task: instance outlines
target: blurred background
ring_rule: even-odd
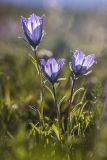
[[[45,14],[45,20],[44,29],[46,33],[40,45],[39,50],[40,55],[45,52],[49,56],[53,55],[57,58],[64,57],[68,63],[71,58],[71,54],[75,49],[80,48],[86,54],[94,53],[96,56],[97,65],[93,66],[93,72],[88,78],[84,78],[86,83],[80,79],[80,85],[87,85],[87,89],[93,89],[93,84],[100,88],[100,92],[98,89],[98,96],[100,100],[99,104],[95,103],[95,109],[99,106],[99,116],[101,109],[102,105],[107,106],[107,38],[107,0],[49,0],[0,0],[0,124],[1,128],[0,135],[0,156],[2,153],[5,157],[5,153],[10,153],[6,151],[10,144],[6,142],[6,149],[2,150],[5,143],[5,135],[13,138],[10,133],[14,134],[15,130],[20,123],[23,124],[23,120],[26,123],[32,122],[32,119],[35,120],[35,114],[31,114],[26,106],[31,105],[35,105],[35,106],[39,104],[40,96],[38,91],[40,90],[40,83],[37,75],[37,71],[31,61],[29,54],[32,54],[30,47],[19,37],[24,37],[20,20],[21,16],[29,17],[33,13],[34,13],[40,16]],[[91,150],[95,152],[96,160],[106,160],[107,158],[106,149],[107,151],[107,144],[105,143],[107,139],[107,107],[105,107],[105,112],[103,120],[103,124],[106,126],[103,130],[99,136],[97,132],[95,137],[91,138],[92,142],[96,141],[93,148],[91,145]],[[16,149],[12,155],[14,160],[14,154],[22,156],[21,160],[25,158],[22,157],[27,155],[27,150],[21,146],[22,147],[19,151],[20,145],[25,139],[25,133],[22,129],[18,136],[17,134],[18,140],[17,145],[13,143],[13,151],[15,147]],[[75,160],[83,160],[84,154],[84,148],[87,150],[84,145],[82,152],[77,150]],[[64,87],[69,88],[65,83],[60,85],[61,92],[58,96],[61,96],[65,94]],[[50,99],[50,95],[46,94],[47,100],[45,106],[52,106],[52,99]],[[7,106],[15,110],[16,114],[5,109],[4,108],[2,112],[1,106]],[[67,77],[69,73],[69,67],[70,66],[66,65],[68,72],[63,71],[63,77]],[[87,156],[90,160],[94,159],[92,154],[89,149]],[[89,100],[91,105],[92,96]],[[30,149],[31,151],[32,147],[29,142]],[[103,93],[100,94],[102,87]],[[36,154],[40,152],[39,148]],[[19,108],[19,112],[17,112],[17,108]],[[69,95],[69,90],[66,91]],[[91,135],[94,134],[92,130]],[[33,154],[36,153],[34,149]],[[46,156],[48,153],[46,150]],[[83,157],[81,159],[81,153]],[[27,111],[26,113],[23,111]],[[2,138],[4,135],[4,139]],[[72,155],[74,156],[74,152]],[[85,157],[85,159],[89,159]]]

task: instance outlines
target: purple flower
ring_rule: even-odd
[[[80,50],[78,48],[73,54],[72,58],[71,67],[75,75],[79,76],[87,73],[90,68],[95,62],[95,55],[93,54],[91,54],[85,57],[84,53]]]
[[[41,59],[40,62],[42,70],[45,76],[51,83],[55,83],[57,81],[58,77],[60,74],[65,61],[66,60],[62,58],[57,61],[56,62],[55,58],[50,58],[46,61],[45,59]]]
[[[35,47],[39,45],[37,44],[39,44],[43,34],[43,28],[44,20],[44,16],[40,17],[39,17],[34,14],[32,14],[27,20],[26,18],[22,16],[21,19],[22,27],[25,35],[28,41],[33,48],[37,48]]]

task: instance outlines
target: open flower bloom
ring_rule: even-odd
[[[79,50],[76,50],[73,54],[72,58],[71,67],[75,75],[80,76],[87,73],[92,65],[95,63],[95,55],[93,54],[89,54],[91,55],[85,56],[84,54],[81,50],[77,49]]]
[[[65,61],[66,60],[62,58],[57,61],[56,62],[55,58],[50,58],[46,61],[45,59],[41,59],[40,62],[42,70],[45,76],[51,83],[55,83],[57,81],[58,77],[60,74]]]
[[[28,41],[33,48],[37,48],[35,47],[39,45],[37,44],[39,44],[42,37],[43,31],[44,17],[45,16],[39,17],[34,14],[32,14],[27,20],[26,18],[22,16],[21,19],[22,27],[25,35]]]

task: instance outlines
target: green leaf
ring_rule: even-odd
[[[79,136],[81,131],[80,127],[80,123],[78,123],[78,134]]]
[[[75,91],[73,95],[73,100],[77,94],[85,90],[84,88],[79,88],[79,89]]]
[[[54,101],[54,95],[52,91],[49,87],[45,85],[44,87],[47,89],[52,96],[52,97]]]
[[[86,106],[87,102],[85,102],[80,110],[79,117],[80,117],[82,113],[85,106]]]
[[[33,124],[32,122],[28,124],[32,125],[30,126],[32,127],[31,131],[30,135],[31,134],[35,131],[37,131],[38,134],[40,134],[40,130],[39,127],[36,126],[40,123]]]
[[[86,93],[87,90],[85,90],[85,93],[84,91],[83,95],[81,99],[82,104],[83,103]]]
[[[65,81],[66,79],[66,77],[62,77],[64,78],[60,78],[59,77],[58,82],[61,81]]]
[[[60,135],[59,130],[57,125],[53,124],[52,126],[52,130],[53,130],[58,140],[60,140]]]
[[[59,102],[58,105],[60,107],[62,103],[66,98],[66,96],[63,96]]]

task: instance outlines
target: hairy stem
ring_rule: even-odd
[[[39,76],[41,73],[41,71],[40,67],[39,60],[37,56],[37,50],[35,50],[34,53],[37,64],[38,72],[39,70]]]
[[[41,90],[41,96],[40,94],[41,98],[41,115],[42,123],[44,123],[44,118],[43,113],[44,115],[43,110],[43,101],[44,89],[43,82],[42,73],[40,65],[39,60],[37,56],[37,50],[34,51],[36,62],[37,60],[37,66],[39,73],[40,78]]]
[[[73,101],[73,96],[75,84],[76,80],[75,76],[73,76],[72,81],[73,81],[71,89],[71,92],[69,100],[69,105],[72,105]]]
[[[57,117],[59,128],[60,130],[60,113],[59,108],[57,102],[56,92],[54,84],[52,85],[53,89],[54,101],[55,108],[57,108]]]
[[[72,78],[73,84],[72,82],[71,92],[69,100],[68,110],[67,119],[68,117],[67,122],[67,128],[69,135],[70,133],[70,110],[72,106],[73,100],[74,88],[75,88],[76,78],[74,74]]]

